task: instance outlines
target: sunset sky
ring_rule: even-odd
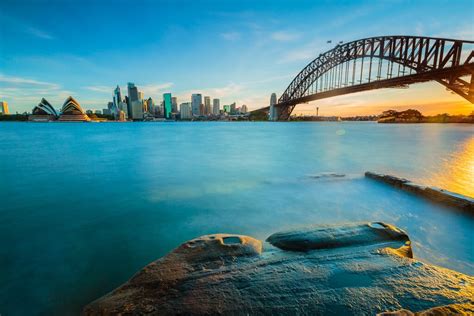
[[[112,98],[113,88],[118,84],[125,90],[127,82],[133,82],[149,97],[161,102],[163,92],[169,92],[178,97],[178,102],[189,102],[191,93],[200,93],[221,99],[221,104],[237,103],[246,104],[251,109],[267,106],[272,91],[279,96],[297,73],[315,57],[334,46],[326,42],[348,41],[379,35],[419,35],[474,40],[474,2],[461,0],[451,1],[283,1],[153,1],[3,0],[0,4],[0,100],[8,101],[11,113],[29,111],[45,96],[58,110],[67,96],[72,95],[87,109],[103,109]],[[340,115],[377,114],[389,108],[397,109],[416,108],[425,114],[448,113],[471,113],[474,109],[473,105],[435,82],[413,85],[408,89],[386,89],[336,97],[298,106],[294,113],[315,114],[315,107],[319,105],[321,115]]]

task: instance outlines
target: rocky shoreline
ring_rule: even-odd
[[[365,174],[366,177],[389,184],[395,187],[418,195],[435,202],[459,209],[468,213],[474,216],[474,199],[472,198],[435,187],[426,186],[412,182],[406,179],[397,177],[395,176],[378,173],[368,171]]]
[[[119,288],[86,306],[83,311],[83,315],[138,314],[167,315],[184,314],[212,315],[216,314],[235,315],[292,314],[318,315],[323,314],[348,315],[374,315],[379,313],[397,311],[394,315],[412,315],[410,311],[417,312],[434,308],[442,312],[458,313],[473,310],[474,278],[454,271],[430,265],[414,259],[411,243],[407,234],[395,226],[380,222],[329,226],[316,226],[299,230],[274,233],[264,242],[248,236],[225,234],[207,235],[185,242],[167,255],[149,264]]]

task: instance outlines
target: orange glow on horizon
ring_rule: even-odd
[[[316,115],[316,107],[319,107],[319,116],[345,116],[368,115],[376,115],[388,109],[400,110],[405,110],[410,108],[419,110],[424,115],[433,115],[445,113],[453,115],[460,114],[467,115],[474,111],[474,105],[460,96],[449,91],[443,86],[435,82],[424,83],[412,85],[405,89],[396,89],[392,88],[376,90],[346,95],[320,100],[314,101],[308,104],[301,104],[296,107],[293,114],[298,115]]]

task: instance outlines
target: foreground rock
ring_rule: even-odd
[[[444,204],[448,206],[454,207],[464,211],[474,216],[474,199],[442,189],[422,185],[415,183],[403,178],[396,177],[394,176],[371,172],[366,172],[365,176],[372,179],[380,181],[401,189],[421,196],[435,202]]]
[[[164,257],[146,266],[124,285],[85,307],[83,313],[87,315],[116,314],[236,314],[240,315],[271,314],[331,314],[338,315],[361,314],[368,315],[405,309],[416,312],[444,305],[469,306],[474,296],[473,277],[445,269],[429,265],[413,259],[411,244],[407,234],[396,227],[382,223],[340,225],[336,226],[321,226],[303,230],[276,233],[270,236],[264,250],[261,241],[247,236],[220,234],[205,236],[186,242]]]

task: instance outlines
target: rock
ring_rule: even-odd
[[[410,241],[407,234],[394,226],[383,223],[362,223],[336,226],[320,226],[297,231],[276,233],[269,237],[264,250],[261,242],[251,237],[245,236],[221,234],[205,236],[186,242],[162,258],[145,267],[127,282],[112,292],[86,306],[83,311],[83,315],[138,314],[232,314],[236,315],[273,314],[302,314],[373,315],[384,312],[405,309],[416,311],[424,310],[443,305],[472,303],[474,278],[449,270],[429,265],[413,259]]]
[[[364,173],[366,177],[389,184],[400,189],[413,193],[435,202],[459,209],[468,213],[469,214],[474,215],[474,199],[463,195],[434,187],[429,187],[414,183],[406,179],[388,175],[371,172]]]
[[[433,316],[464,315],[468,316],[469,315],[474,315],[474,304],[455,304],[443,306],[435,307],[427,310],[414,313],[408,310],[404,309],[392,312],[385,312],[376,315],[379,316]]]

